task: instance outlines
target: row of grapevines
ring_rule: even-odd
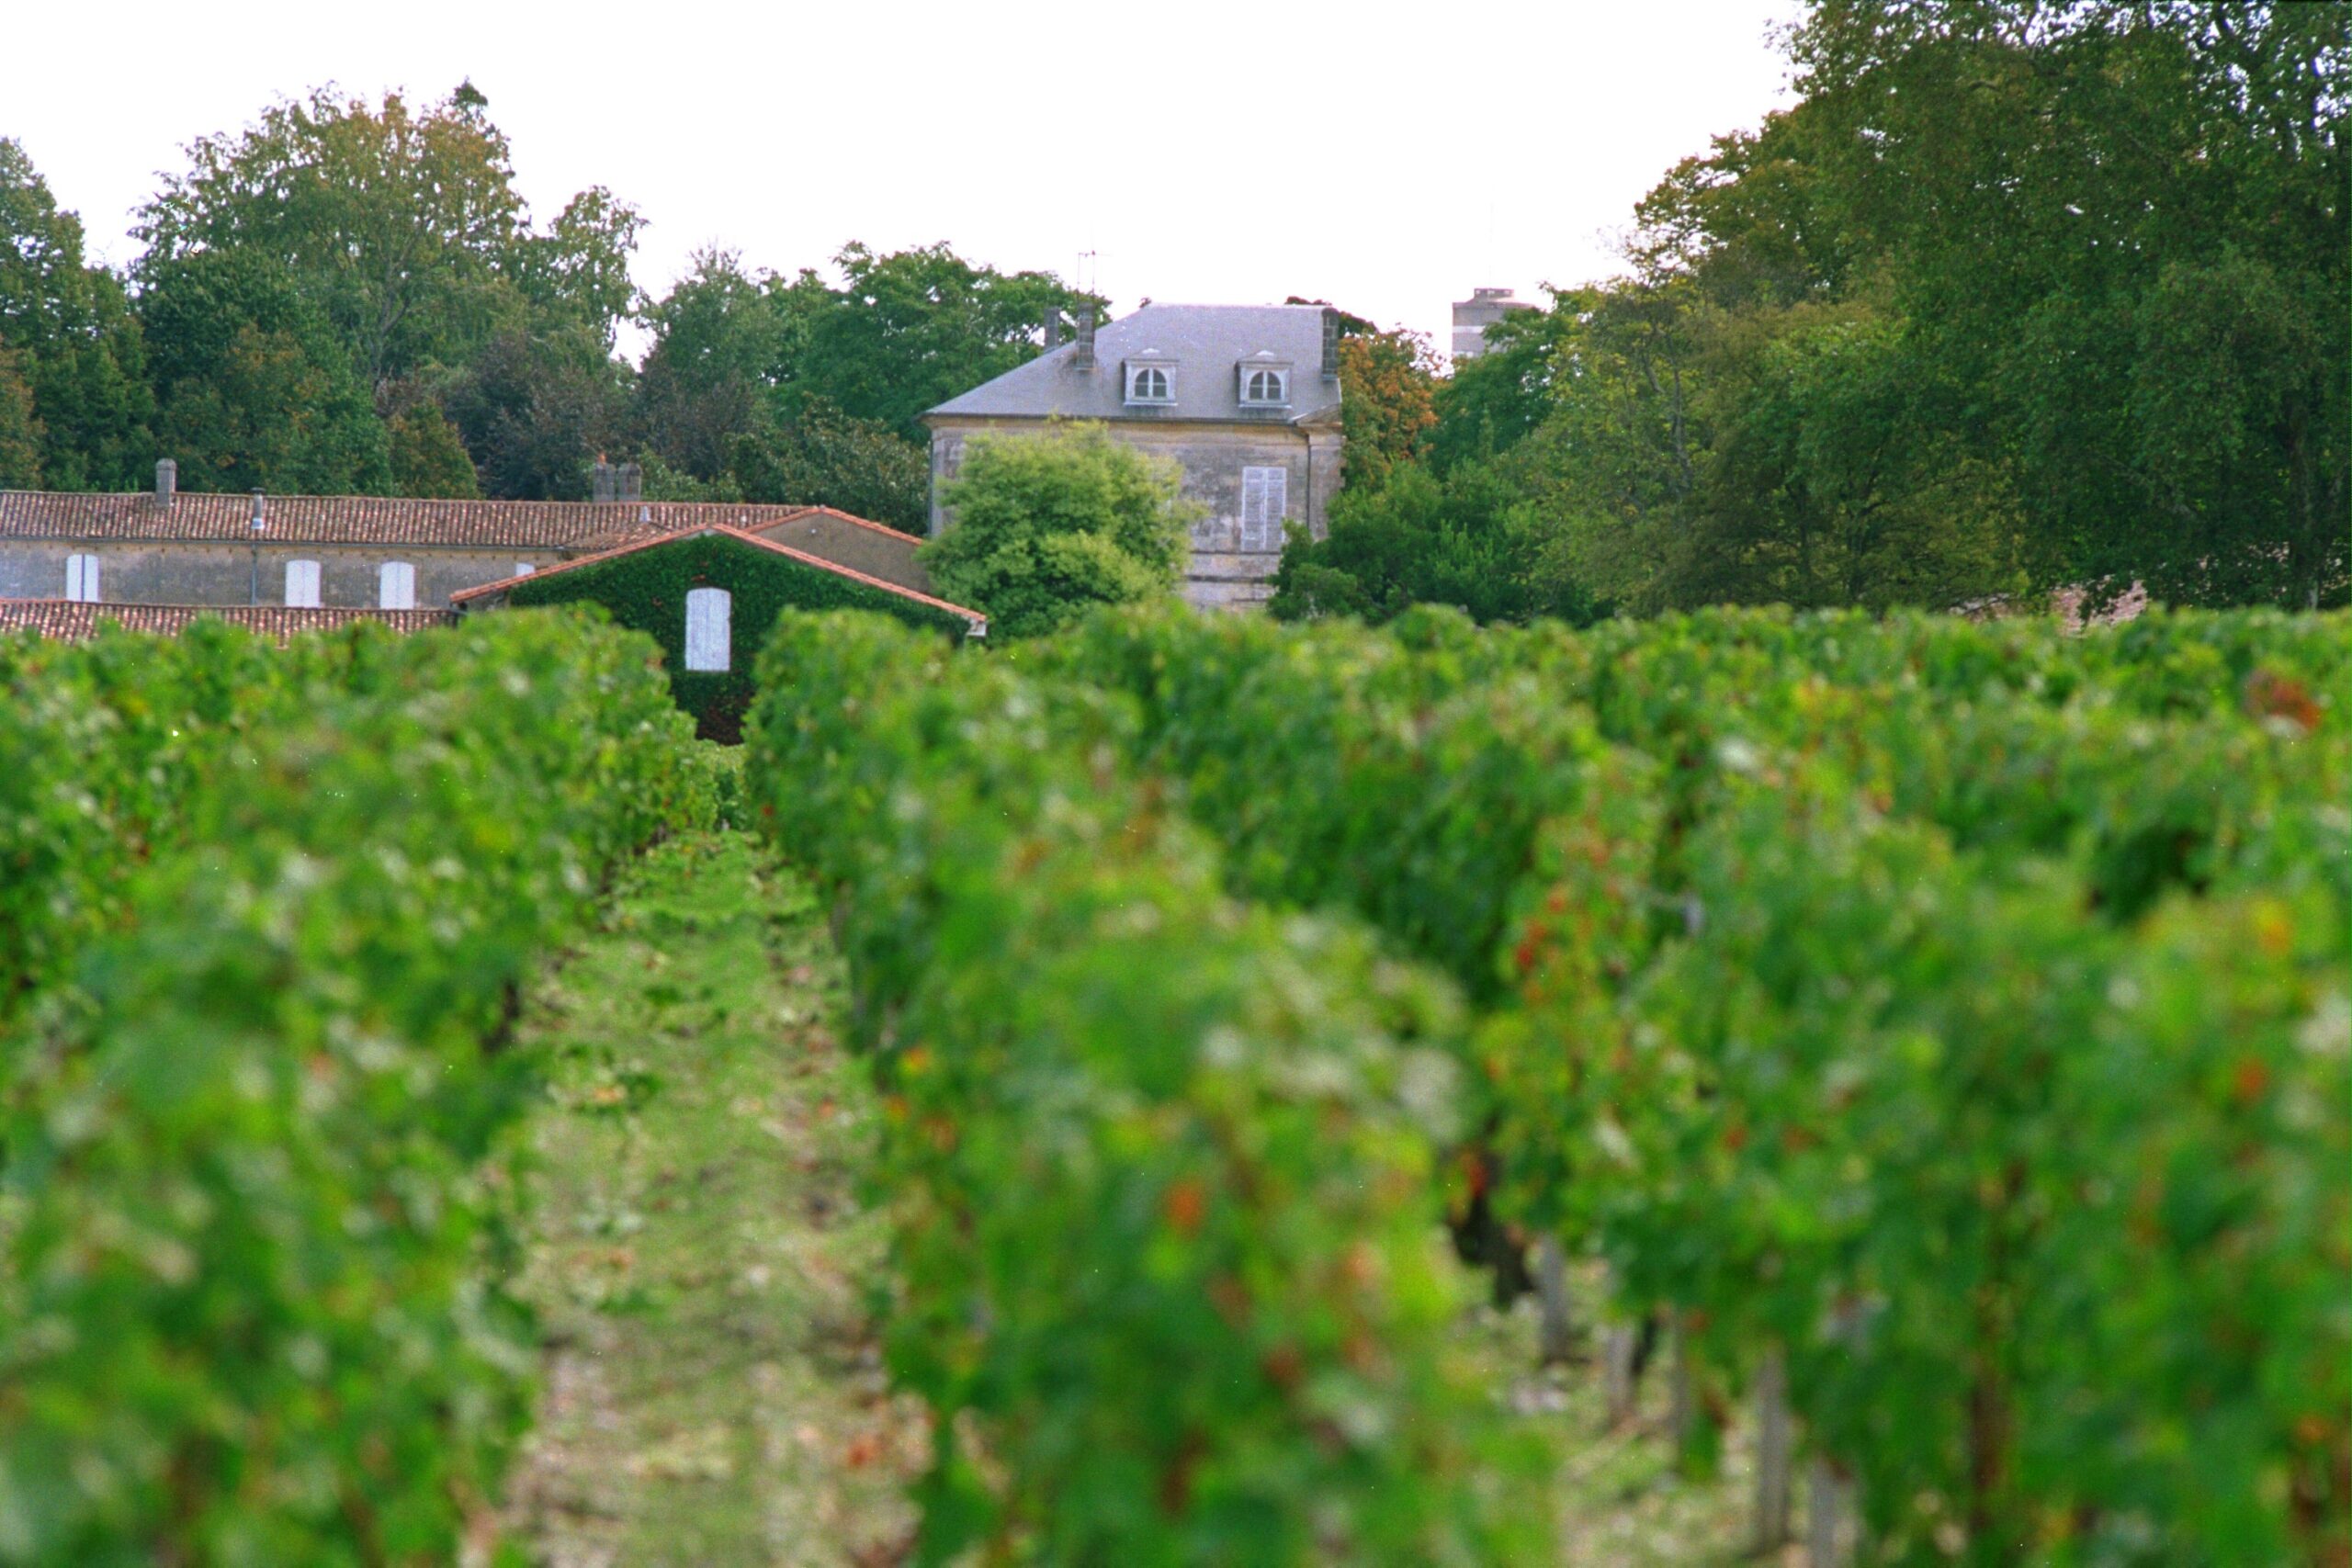
[[[778,842],[837,889],[864,1043],[886,1098],[886,1172],[905,1295],[890,1338],[895,1370],[935,1411],[938,1461],[925,1483],[922,1552],[933,1562],[981,1544],[997,1559],[1131,1563],[1483,1562],[1533,1560],[1544,1551],[1543,1517],[1513,1492],[1522,1472],[1449,1342],[1457,1283],[1418,1201],[1453,1122],[1461,1020],[1442,982],[1378,955],[1361,927],[1232,902],[1207,840],[1123,761],[1136,722],[1125,701],[1029,681],[1005,662],[957,655],[888,623],[787,616],[766,645],[746,792]]]
[[[1837,767],[1759,763],[1694,831],[1687,857],[1694,927],[1616,987],[1563,941],[1532,955],[1528,1008],[1488,1036],[1488,1051],[1548,1077],[1552,1119],[1520,1121],[1579,1184],[1579,1217],[1633,1302],[1667,1304],[1725,1371],[1763,1346],[1781,1347],[1813,1442],[1858,1474],[1883,1557],[2317,1561],[2342,1534],[2347,1333],[2344,1120],[2323,1108],[2345,1100],[2346,901],[2312,879],[2165,898],[2128,926],[2091,916],[2092,884],[2078,863],[1960,850],[1937,828],[1881,814]],[[1607,907],[1577,865],[1558,884],[1567,908]]]
[[[114,630],[89,643],[59,643],[25,632],[0,640],[0,1019],[11,1012],[109,921],[127,875],[179,834],[183,803],[211,783],[249,736],[277,728],[301,707],[306,688],[328,674],[335,653],[327,639],[308,639],[284,654],[219,622],[200,622],[182,638],[164,641]]]
[[[109,894],[119,910],[7,1037],[0,1121],[0,1559],[45,1562],[448,1561],[486,1519],[534,1359],[520,1312],[500,1291],[499,1141],[528,1087],[518,1055],[494,1050],[521,976],[585,905],[614,860],[670,825],[708,814],[711,790],[649,644],[582,620],[521,614],[404,640],[359,628],[294,657],[302,704],[222,743],[220,764],[170,802],[171,839]],[[187,656],[242,667],[250,647],[225,637]],[[168,690],[180,652],[158,642],[147,649]]]
[[[1489,1010],[1480,1054],[1516,1214],[1610,1255],[1631,1303],[1705,1314],[1717,1348],[1804,1340],[1850,1370],[1871,1303],[1899,1299],[1924,1366],[1984,1362],[2015,1321],[2106,1277],[2127,1293],[2100,1322],[2141,1321],[2150,1334],[2231,1334],[2259,1396],[2233,1407],[2221,1500],[2134,1453],[2168,1422],[2185,1430],[2215,1398],[2207,1382],[2114,1381],[2094,1400],[2085,1368],[2118,1366],[2078,1314],[2072,1338],[2036,1337],[2038,1362],[1987,1364],[1960,1384],[1833,1377],[1817,1357],[1799,1400],[1817,1440],[1863,1470],[1882,1540],[1993,1552],[2017,1530],[2107,1551],[2139,1529],[2222,1541],[2257,1496],[2277,1539],[2341,1539],[2344,1386],[2302,1375],[2347,1343],[2343,1319],[2287,1305],[2259,1328],[2216,1325],[2185,1280],[2234,1248],[2301,1283],[2343,1283],[2346,1263],[2324,1224],[2268,1226],[2242,1213],[2132,1268],[2039,1244],[2059,1227],[1990,1232],[1999,1287],[1957,1264],[1949,1206],[1882,1204],[1867,1258],[1792,1250],[1784,1235],[1836,1231],[1831,1216],[1774,1186],[1770,1164],[1792,1137],[1822,1170],[1885,1172],[1888,1191],[1929,1191],[1966,1172],[2011,1212],[2010,1187],[2047,1197],[2100,1160],[2129,1166],[2168,1122],[2061,1092],[2128,1077],[2135,977],[2192,932],[2254,920],[2245,899],[2286,900],[2301,953],[2326,953],[2346,902],[2346,728],[2326,696],[2346,662],[2340,626],[2279,617],[2188,617],[2082,638],[2009,626],[1741,614],[1602,630],[1480,634],[1442,615],[1409,618],[1395,636],[1114,616],[1033,656],[1046,671],[1118,686],[1141,699],[1141,756],[1184,781],[1193,812],[1226,840],[1227,872],[1251,892],[1358,908],[1412,950],[1446,964]],[[1910,1098],[1869,1130],[1840,1119],[1852,1052],[1805,1058],[1818,1018],[1759,1044],[1754,1021],[1713,1012],[1773,965],[1863,1008],[1918,1018]],[[1849,907],[1887,937],[1906,897],[1937,897],[1928,932],[1952,944],[1938,964],[1909,971],[1851,929],[1826,938],[1800,919],[1739,947],[1776,871],[1792,905],[1833,897],[1835,842],[1790,852],[1821,813],[1866,843],[1918,843],[1943,880],[1882,876]],[[2122,1055],[2052,1051],[2077,1021],[2015,1007],[2007,1037],[1961,1008],[1997,953],[2028,989],[2066,993]],[[2326,1102],[2343,1085],[2342,1052],[2329,1046],[2246,1066],[2257,1110]],[[2345,990],[2341,954],[2271,993],[2281,1010],[2249,1036],[2284,1041],[2301,1017],[2326,1042]],[[2332,1145],[2309,1125],[2301,1142],[2278,1132],[2248,1201],[2312,1188]],[[2052,931],[1986,892],[2022,877],[2098,960],[2069,967]],[[1817,1100],[1797,1132],[1752,1143],[1743,1107],[1776,1105],[1766,1090]],[[2075,1163],[2036,1157],[2072,1123],[2109,1127],[2117,1140]],[[1768,801],[1811,803],[1777,829],[1753,818],[1759,777]],[[2239,984],[2229,947],[2213,945],[2207,982],[2224,994]],[[1982,1298],[1976,1316],[1929,1308],[1947,1287]],[[2109,1424],[2055,1423],[2057,1391]],[[2254,1163],[2216,1131],[2207,1159]],[[1882,1031],[1860,1050],[1906,1060]]]

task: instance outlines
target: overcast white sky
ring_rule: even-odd
[[[1141,298],[1231,303],[1316,296],[1445,342],[1449,302],[1480,284],[1575,283],[1615,270],[1609,238],[1671,163],[1787,101],[1786,68],[1767,30],[1795,17],[1796,0],[1584,0],[1391,8],[1324,0],[1122,7],[1010,0],[956,5],[511,4],[417,0],[389,8],[288,0],[132,1],[104,7],[6,6],[8,62],[0,64],[0,133],[21,139],[62,204],[81,212],[96,254],[119,266],[136,255],[130,215],[193,137],[244,125],[268,102],[329,81],[370,96],[390,86],[433,100],[470,76],[511,140],[519,186],[543,220],[583,185],[605,183],[649,219],[635,268],[640,288],[663,292],[696,248],[716,242],[776,271],[820,265],[851,238],[882,250],[944,240],[971,260],[1073,276],[1083,251],[1121,313]]]

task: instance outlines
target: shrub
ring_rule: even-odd
[[[955,511],[952,525],[924,547],[920,557],[945,595],[989,610],[992,635],[1015,637],[1043,634],[1069,624],[1094,605],[1156,601],[1174,589],[1189,554],[1189,526],[1200,509],[1181,500],[1177,465],[1120,444],[1100,423],[1057,426],[1039,435],[975,437],[943,501]]]

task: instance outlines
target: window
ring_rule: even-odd
[[[725,590],[707,587],[690,590],[686,595],[684,665],[687,671],[727,671],[730,667],[730,632],[731,595]]]
[[[1279,550],[1283,545],[1283,520],[1286,508],[1287,468],[1277,467],[1245,467],[1242,472],[1240,548],[1246,551]]]
[[[318,607],[321,604],[321,565],[316,560],[288,560],[286,567],[284,604],[290,607]]]
[[[1131,404],[1166,404],[1173,402],[1171,379],[1168,370],[1160,365],[1131,365],[1128,368],[1128,386],[1126,401]]]
[[[406,610],[414,608],[414,568],[410,562],[386,562],[379,569],[379,608]]]
[[[98,558],[94,555],[78,553],[68,555],[66,596],[69,601],[85,603],[100,602]]]
[[[1277,369],[1258,368],[1245,372],[1241,400],[1246,406],[1279,406],[1287,402],[1284,373]]]
[[[520,577],[533,574],[536,570],[534,563],[518,561],[514,564],[514,576]]]

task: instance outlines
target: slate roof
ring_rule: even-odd
[[[682,528],[662,536],[639,539],[548,568],[459,591],[450,596],[452,604],[465,610],[478,600],[492,600],[524,582],[536,583],[615,558],[689,538],[717,533],[753,547],[786,557],[801,564],[859,582],[874,589],[958,615],[984,631],[988,618],[985,612],[943,600],[846,567],[742,529],[714,523]]]
[[[294,634],[336,628],[356,621],[376,621],[404,634],[456,623],[455,611],[327,607],[312,608],[273,605],[229,607],[110,604],[44,599],[0,599],[0,634],[24,627],[58,640],[85,640],[96,636],[101,624],[113,621],[130,632],[174,636],[200,617],[217,618],[274,638],[283,647]]]
[[[270,495],[265,498],[266,539],[274,542],[500,548],[596,548],[639,537],[663,536],[699,524],[760,528],[824,510],[801,505],[662,502],[581,502]],[[251,495],[180,492],[166,510],[151,491],[104,493],[0,491],[0,538],[60,538],[78,540],[248,542]],[[832,514],[888,536],[919,544],[914,537],[863,518]]]
[[[1287,423],[1330,412],[1340,401],[1339,383],[1320,376],[1323,311],[1321,307],[1151,304],[1098,329],[1094,367],[1078,368],[1074,341],[929,410],[928,415],[1063,417],[1099,420],[1188,420]],[[1238,400],[1238,363],[1262,353],[1289,366],[1291,406],[1278,410],[1243,409]],[[1174,405],[1132,409],[1125,403],[1124,360],[1147,355],[1173,361]]]

